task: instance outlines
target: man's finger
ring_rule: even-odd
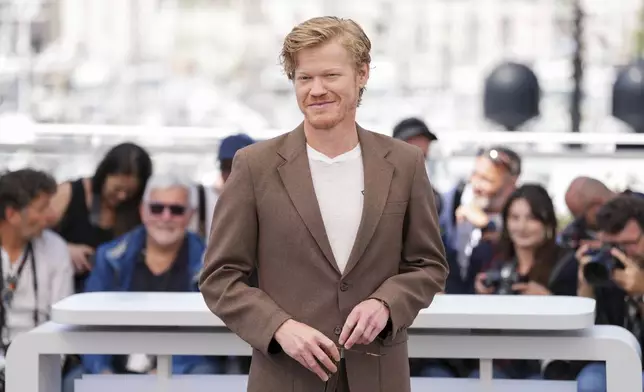
[[[354,308],[349,315],[346,320],[339,338],[339,344],[342,345],[347,341],[359,319],[359,311]]]
[[[576,251],[575,256],[581,263],[581,259],[585,256],[584,255],[588,250],[589,248],[588,244],[584,244]]]
[[[512,290],[518,291],[521,292],[525,291],[528,288],[528,284],[524,283],[516,283],[512,285]]]
[[[314,346],[310,348],[312,353],[319,363],[321,363],[329,372],[333,373],[337,372],[337,367],[322,348],[318,346]]]
[[[303,365],[317,375],[321,379],[326,382],[328,380],[328,376],[325,371],[324,371],[311,353],[307,351],[301,354]]]
[[[362,341],[358,343],[361,344],[367,344],[371,343],[372,340],[370,338],[371,336],[374,332],[377,326],[371,323],[369,324],[368,324],[364,331],[362,335]]]
[[[367,325],[366,318],[360,318],[357,323],[352,332],[350,336],[344,344],[344,348],[350,349],[363,335]]]
[[[626,280],[626,272],[623,270],[617,269],[615,270],[614,270],[612,275],[612,279],[619,287],[624,288]]]
[[[611,248],[611,255],[613,256],[623,263],[625,267],[630,268],[638,268],[638,267],[635,262],[628,257],[620,250],[616,248]]]
[[[331,357],[335,362],[339,362],[341,358],[338,348],[334,342],[322,335],[323,336],[320,340],[320,347],[322,347],[327,354],[331,356]]]

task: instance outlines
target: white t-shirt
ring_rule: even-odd
[[[46,229],[41,235],[32,240],[33,254],[36,267],[36,279],[38,287],[38,299],[34,297],[33,272],[30,258],[25,259],[25,265],[19,277],[11,304],[7,311],[6,323],[9,341],[13,340],[17,335],[34,328],[34,310],[37,305],[38,313],[38,324],[49,320],[50,316],[51,306],[74,292],[74,272],[66,242],[58,234]],[[11,264],[5,249],[1,249],[3,278],[5,283],[10,274],[15,273],[23,258],[23,253]]]
[[[363,207],[364,191],[364,171],[360,144],[348,152],[333,158],[328,157],[307,145],[307,151],[313,184],[329,242],[340,273],[344,271],[354,244],[361,220]]]

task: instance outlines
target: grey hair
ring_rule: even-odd
[[[188,205],[190,209],[195,209],[197,206],[197,200],[194,196],[194,186],[190,181],[185,179],[185,177],[174,174],[165,174],[161,175],[153,175],[147,182],[143,197],[143,202],[149,202],[152,191],[173,188],[183,188],[188,193]]]

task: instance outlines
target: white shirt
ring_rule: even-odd
[[[19,334],[34,328],[34,310],[37,305],[38,313],[38,322],[42,323],[49,320],[52,305],[74,292],[73,279],[74,273],[66,242],[58,234],[46,229],[41,235],[32,240],[33,254],[36,267],[36,279],[38,286],[38,299],[34,295],[32,261],[28,258],[18,280],[11,304],[7,311],[6,321],[8,328],[6,332],[10,342]],[[15,273],[23,257],[22,253],[12,264],[5,250],[1,249],[3,279],[5,283],[10,274]]]
[[[313,184],[328,239],[336,262],[340,272],[344,271],[354,244],[361,220],[363,207],[364,179],[364,171],[360,144],[348,152],[333,158],[328,157],[307,145],[307,151]]]

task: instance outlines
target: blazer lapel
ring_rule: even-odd
[[[286,161],[278,167],[278,171],[287,192],[292,202],[315,241],[327,259],[336,271],[340,274],[327,235],[312,181],[306,150],[306,140],[302,124],[286,137],[285,142],[278,152]]]
[[[379,143],[374,135],[358,126],[358,133],[363,157],[364,175],[364,199],[362,216],[355,242],[343,274],[344,277],[353,269],[362,256],[374,233],[379,222],[386,203],[394,170],[393,165],[384,158],[390,150]]]

